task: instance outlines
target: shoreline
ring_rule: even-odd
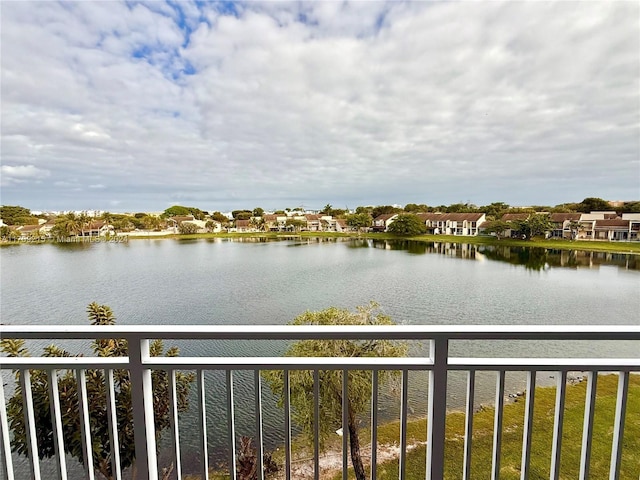
[[[546,239],[521,240],[517,239],[498,239],[488,236],[423,235],[411,237],[396,236],[386,233],[352,233],[330,232],[304,232],[294,233],[272,232],[226,233],[181,234],[161,232],[134,232],[115,235],[109,238],[99,237],[91,237],[61,242],[49,239],[30,239],[14,241],[0,241],[0,246],[21,245],[29,244],[33,245],[63,243],[126,243],[130,240],[166,240],[219,239],[223,240],[244,239],[285,240],[296,239],[317,238],[375,240],[404,240],[431,243],[446,243],[493,246],[542,248],[552,250],[595,252],[603,252],[615,254],[640,255],[640,242],[627,242],[581,241]]]

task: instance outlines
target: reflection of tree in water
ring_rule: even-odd
[[[521,265],[530,270],[539,271],[544,270],[549,267],[548,254],[546,249],[537,247],[517,247],[500,246],[496,247],[485,247],[480,250],[484,256],[492,260],[506,262],[515,265]]]
[[[349,248],[374,248],[386,250],[405,251],[411,254],[421,255],[429,253],[438,254],[477,261],[481,257],[491,260],[505,262],[514,265],[520,265],[532,271],[541,271],[553,267],[577,268],[581,267],[592,268],[601,265],[614,265],[624,269],[633,270],[640,270],[640,256],[607,252],[600,252],[572,250],[546,249],[542,247],[513,247],[501,245],[479,245],[443,242],[428,242],[413,240],[351,239],[349,243]]]

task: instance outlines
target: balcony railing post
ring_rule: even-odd
[[[8,480],[14,480],[13,465],[10,442],[10,432],[6,410],[4,388],[4,377],[0,372],[0,431],[1,429],[0,435],[2,446],[2,457],[5,459],[2,462],[4,478]]]
[[[426,466],[427,470],[427,480],[441,480],[444,476],[444,456],[447,388],[448,354],[448,338],[444,336],[436,336],[430,343],[430,355],[433,365],[429,378],[427,450]]]
[[[131,388],[136,459],[135,480],[158,480],[154,418],[151,370],[145,367],[144,363],[149,357],[149,340],[138,337],[128,337]]]
[[[28,455],[30,462],[31,472],[33,480],[41,480],[38,449],[37,442],[37,436],[32,392],[30,371],[27,369],[23,369],[20,375],[20,385],[22,390],[23,408],[24,417],[27,440]]]

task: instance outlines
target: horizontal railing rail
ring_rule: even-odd
[[[158,479],[151,371],[162,370],[170,373],[171,432],[176,479],[182,476],[176,389],[176,371],[195,370],[201,462],[199,469],[204,479],[209,473],[204,371],[217,370],[226,372],[226,402],[229,454],[229,474],[236,479],[236,436],[234,414],[234,371],[254,371],[257,456],[261,463],[263,448],[262,391],[261,371],[278,370],[284,372],[285,476],[292,479],[290,372],[304,370],[313,371],[314,427],[314,478],[320,478],[319,453],[319,371],[341,370],[343,381],[343,478],[347,478],[347,413],[348,372],[354,370],[371,371],[371,479],[376,478],[378,407],[378,373],[386,369],[401,373],[399,478],[406,479],[408,399],[408,371],[426,371],[429,376],[427,419],[426,479],[444,479],[445,422],[447,411],[447,380],[449,372],[460,371],[467,372],[465,441],[463,479],[470,478],[476,372],[496,371],[495,412],[491,479],[499,479],[506,372],[526,372],[527,382],[521,469],[521,479],[528,479],[531,458],[533,413],[537,371],[556,372],[556,398],[550,473],[550,479],[559,479],[564,408],[567,374],[574,371],[588,372],[579,478],[588,478],[598,372],[616,372],[619,379],[611,452],[610,479],[619,479],[630,372],[640,372],[640,358],[526,358],[522,357],[492,358],[453,357],[449,353],[451,342],[456,340],[597,341],[640,341],[640,325],[599,326],[489,325],[428,326],[422,325],[378,326],[311,326],[183,325],[161,326],[134,325],[122,326],[25,326],[1,325],[0,334],[3,339],[92,340],[101,339],[125,339],[128,343],[128,357],[0,357],[1,370],[19,370],[32,479],[41,479],[37,447],[37,428],[32,395],[31,370],[48,371],[58,477],[67,479],[64,443],[57,379],[58,371],[73,370],[77,377],[84,458],[91,458],[91,436],[86,381],[86,370],[105,370],[112,467],[117,479],[121,476],[114,385],[114,370],[128,370],[131,378],[137,479]],[[429,357],[360,357],[214,356],[156,357],[149,353],[150,341],[156,339],[191,340],[374,340],[429,340]],[[16,478],[10,449],[11,435],[5,402],[4,385],[0,381],[0,419],[4,476],[9,480]],[[92,462],[84,462],[86,478],[95,479]],[[263,470],[258,468],[258,478],[264,480]]]

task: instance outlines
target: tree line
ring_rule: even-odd
[[[587,213],[593,211],[614,211],[618,214],[634,212],[640,212],[640,201],[633,201],[614,206],[604,199],[589,196],[580,202],[559,204],[554,206],[544,205],[536,205],[524,208],[511,206],[504,202],[495,202],[479,206],[469,203],[457,203],[449,205],[430,206],[425,204],[409,203],[402,207],[390,205],[368,206],[359,206],[354,210],[335,208],[330,204],[326,204],[319,214],[345,220],[348,226],[356,230],[365,230],[372,225],[373,219],[383,214],[411,214],[435,212],[448,213],[485,213],[490,231],[498,235],[515,224],[505,225],[499,222],[504,213],[527,213],[532,214],[537,212],[560,213]],[[265,210],[259,206],[253,209],[238,209],[231,212],[231,219],[219,211],[210,212],[194,207],[175,205],[165,209],[159,216],[143,212],[128,214],[104,212],[98,218],[90,217],[85,213],[69,213],[56,217],[52,235],[56,237],[66,237],[74,235],[83,235],[93,221],[102,220],[112,226],[115,232],[124,232],[136,229],[158,231],[166,228],[170,219],[174,217],[191,216],[197,220],[210,221],[207,228],[212,232],[215,221],[226,227],[238,220],[250,220],[252,227],[260,230],[264,225]],[[14,226],[35,225],[42,219],[49,219],[46,215],[35,215],[27,208],[19,206],[4,206],[0,207],[0,218],[5,224]],[[391,232],[406,235],[417,235],[425,232],[409,217],[402,217]],[[539,226],[526,224],[522,226],[523,234],[534,237]],[[305,213],[302,207],[274,211],[277,214]],[[299,220],[292,217],[287,225],[295,230],[303,227]],[[2,238],[10,238],[11,230],[4,225],[0,231]],[[181,233],[192,233],[193,226],[183,226]],[[532,235],[527,234],[528,229],[533,231]]]

